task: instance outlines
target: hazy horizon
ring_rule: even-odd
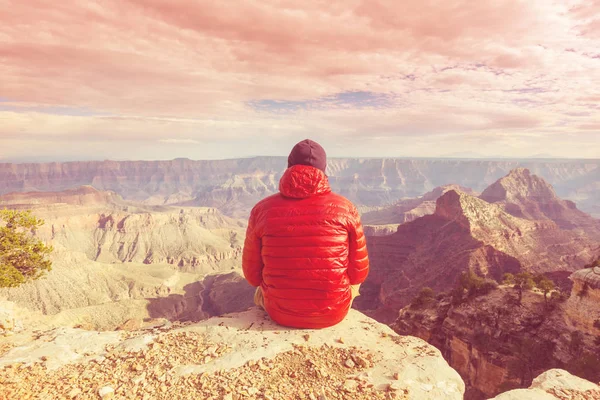
[[[13,164],[63,163],[84,162],[134,162],[138,161],[142,162],[163,161],[187,160],[194,161],[220,161],[259,158],[280,158],[285,159],[288,155],[250,155],[245,157],[205,158],[171,157],[163,158],[149,158],[145,159],[129,158],[124,158],[120,159],[114,158],[76,159],[29,158],[0,160],[0,164],[4,163]],[[551,161],[600,161],[600,157],[580,157],[576,158],[560,157],[533,156],[529,157],[520,157],[498,156],[494,157],[458,156],[448,156],[435,157],[399,156],[384,157],[380,156],[327,156],[330,160],[341,159],[394,159],[417,160],[445,160],[468,161]]]

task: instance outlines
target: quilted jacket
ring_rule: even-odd
[[[338,324],[347,314],[351,304],[351,293],[350,286],[362,283],[368,275],[369,265],[365,238],[357,210],[349,200],[332,192],[325,172],[311,166],[295,165],[286,170],[279,183],[280,192],[261,201],[253,208],[249,220],[243,253],[243,272],[250,285],[262,287],[265,309],[274,321],[285,326],[301,328],[321,328]]]

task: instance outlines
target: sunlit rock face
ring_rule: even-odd
[[[552,186],[539,176],[534,175],[528,170],[524,168],[519,168],[512,171],[506,176],[500,179],[486,189],[479,197],[486,201],[502,205],[505,210],[512,215],[529,220],[549,220],[555,222],[561,229],[574,230],[582,230],[592,237],[600,239],[600,220],[594,219],[578,209],[573,201],[560,199],[556,194]]]
[[[20,320],[28,327],[42,326],[81,325],[101,329],[112,329],[130,319],[159,318],[197,320],[225,312],[237,311],[252,303],[252,289],[238,273],[234,278],[213,279],[205,275],[239,270],[241,266],[241,254],[247,221],[225,216],[215,208],[192,207],[151,206],[125,200],[113,192],[101,191],[89,186],[57,192],[29,192],[0,196],[0,207],[28,209],[45,221],[35,235],[55,249],[50,257],[53,266],[46,276],[18,287],[0,289],[0,298],[14,302],[19,309]]]
[[[108,387],[115,392],[115,397],[143,397],[147,392],[164,394],[165,398],[181,399],[194,398],[205,399],[250,398],[262,397],[276,399],[305,398],[336,398],[353,399],[462,400],[465,388],[460,376],[448,364],[437,349],[418,338],[398,335],[389,328],[352,309],[338,325],[318,330],[290,329],[276,325],[262,309],[254,307],[246,311],[228,314],[196,323],[153,322],[154,327],[144,323],[139,330],[100,332],[64,327],[40,332],[14,340],[13,347],[0,354],[0,379],[3,383],[2,390],[9,398],[37,396],[42,391],[52,398],[72,397],[73,393],[88,393],[98,399],[99,388]],[[123,378],[118,385],[111,386],[115,376]],[[14,367],[19,362],[24,368]]]
[[[573,283],[571,294],[566,304],[566,311],[568,319],[573,326],[584,332],[594,335],[600,335],[600,267],[581,269],[570,276]]]

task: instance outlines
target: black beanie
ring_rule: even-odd
[[[305,139],[294,146],[288,158],[288,168],[297,165],[305,165],[317,168],[324,172],[325,172],[327,164],[325,151],[321,145],[309,139]]]

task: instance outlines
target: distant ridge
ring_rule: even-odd
[[[59,191],[89,184],[99,190],[111,190],[128,200],[154,205],[182,204],[215,207],[230,215],[246,215],[255,202],[278,191],[278,181],[286,166],[286,157],[256,157],[240,159],[212,160],[196,160],[183,159],[159,161],[90,161],[59,163],[0,164],[0,195],[11,192]],[[589,213],[600,216],[600,160],[560,160],[544,161],[428,159],[388,158],[330,158],[327,171],[333,190],[345,196],[360,206],[374,207],[392,204],[402,198],[421,196],[437,187],[452,183],[480,192],[513,169],[523,167],[550,183],[561,198],[576,201],[578,208]]]

